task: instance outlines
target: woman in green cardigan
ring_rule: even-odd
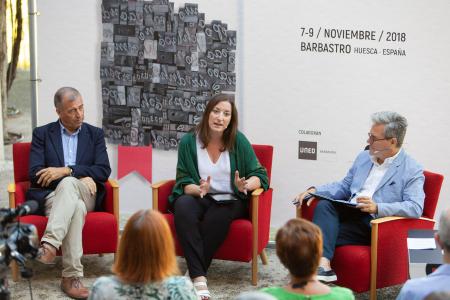
[[[185,256],[190,277],[193,281],[198,293],[203,300],[211,298],[207,287],[206,280],[207,271],[215,253],[226,237],[232,220],[243,217],[248,214],[248,203],[247,194],[258,188],[268,189],[268,179],[266,170],[258,161],[250,143],[244,135],[238,131],[238,117],[233,95],[227,94],[219,94],[210,100],[207,105],[201,121],[194,132],[186,134],[181,140],[179,144],[175,186],[169,199],[174,213],[176,232]],[[228,201],[223,202],[217,201],[218,197],[213,195],[218,193],[225,194]]]

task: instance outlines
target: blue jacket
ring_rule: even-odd
[[[426,277],[413,279],[407,281],[402,288],[396,300],[419,300],[423,299],[428,295],[433,292],[438,292],[445,291],[450,292],[450,264],[443,264],[437,269],[432,273]]]
[[[38,178],[36,174],[39,170],[49,167],[64,167],[64,158],[61,134],[61,128],[58,121],[34,129],[32,139],[29,164],[29,175],[31,186],[27,193],[27,198],[38,201],[41,215],[43,213],[45,198],[58,184],[62,179],[54,181],[47,187],[41,187],[37,182]],[[77,178],[86,177],[92,177],[97,185],[97,193],[95,210],[102,210],[102,201],[105,193],[104,182],[107,181],[111,171],[104,138],[103,130],[83,122],[78,137],[78,142],[75,166],[71,166],[73,170],[73,176]]]
[[[390,166],[375,191],[372,198],[377,203],[378,209],[377,217],[394,216],[401,216],[415,218],[419,218],[422,214],[425,196],[423,189],[424,181],[423,168],[403,150],[401,151]],[[357,157],[344,179],[340,181],[320,186],[316,188],[318,193],[324,194],[336,199],[348,199],[354,194],[361,190],[366,180],[373,165],[371,158],[368,151],[363,151]]]

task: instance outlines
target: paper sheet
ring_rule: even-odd
[[[407,238],[407,241],[408,249],[436,249],[436,246],[434,238]]]

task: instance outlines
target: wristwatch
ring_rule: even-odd
[[[66,166],[68,167],[70,171],[69,176],[74,176],[74,171],[72,167],[73,166]]]

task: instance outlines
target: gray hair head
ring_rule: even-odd
[[[378,124],[385,124],[384,132],[385,138],[397,138],[397,147],[399,148],[402,146],[406,132],[407,126],[408,126],[406,118],[395,112],[389,111],[384,111],[380,112],[373,113],[371,117],[373,123]]]
[[[73,101],[80,97],[81,95],[78,90],[72,87],[60,87],[56,92],[54,96],[54,104],[56,108],[60,107],[64,97],[66,97],[69,101]]]
[[[441,214],[439,222],[438,232],[439,238],[442,243],[444,248],[449,252],[450,252],[450,208],[446,208]]]

